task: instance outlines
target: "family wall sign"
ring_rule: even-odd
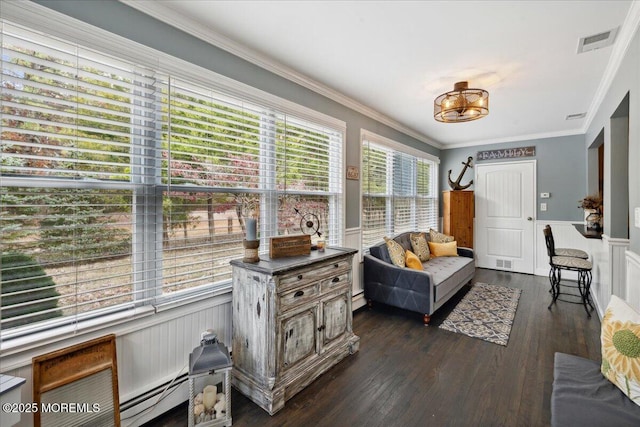
[[[504,159],[526,157],[532,157],[536,155],[535,146],[529,146],[527,147],[523,147],[504,149],[491,150],[481,151],[477,152],[477,160],[487,160]]]

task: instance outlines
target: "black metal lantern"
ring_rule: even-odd
[[[216,426],[232,426],[231,412],[230,377],[232,362],[226,346],[218,340],[216,334],[207,331],[201,338],[200,346],[196,347],[189,356],[189,426],[199,426],[203,427]]]

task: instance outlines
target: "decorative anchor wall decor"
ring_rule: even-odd
[[[451,179],[451,174],[452,170],[448,170],[448,180],[450,187],[454,190],[463,190],[467,188],[473,184],[473,179],[466,185],[461,185],[460,182],[462,180],[463,176],[468,168],[473,168],[471,163],[473,159],[472,157],[468,157],[467,161],[462,163],[464,166],[460,174],[454,183]]]

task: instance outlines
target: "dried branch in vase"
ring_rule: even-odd
[[[598,194],[594,195],[590,195],[586,197],[579,201],[579,208],[600,211],[602,204],[602,197]]]

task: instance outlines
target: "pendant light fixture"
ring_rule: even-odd
[[[472,89],[468,88],[468,82],[463,81],[455,83],[453,91],[447,92],[437,97],[434,102],[434,119],[440,122],[450,123],[465,122],[479,119],[489,114],[488,104],[489,98],[489,94],[486,90],[480,89]]]

